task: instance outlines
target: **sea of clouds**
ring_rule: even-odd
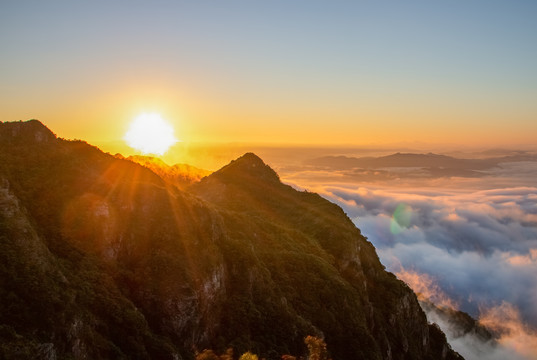
[[[494,347],[482,344],[470,336],[450,339],[454,348],[469,359],[537,359],[537,182],[537,165],[533,163],[505,164],[479,179],[456,178],[436,179],[422,179],[418,182],[401,179],[387,183],[370,181],[358,182],[336,173],[328,174],[323,169],[318,172],[314,169],[285,173],[283,180],[297,187],[315,191],[341,206],[361,231],[376,247],[381,261],[388,269],[403,278],[409,271],[419,279],[430,281],[429,290],[443,293],[450,306],[469,313],[499,336],[499,345]],[[446,333],[451,335],[446,324],[440,324]],[[415,284],[410,284],[418,292]]]

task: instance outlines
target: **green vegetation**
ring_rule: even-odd
[[[258,360],[258,356],[257,355],[250,352],[247,352],[243,354],[239,357],[239,360]]]
[[[446,345],[445,338],[430,329],[411,289],[383,269],[372,245],[367,241],[340,208],[317,195],[292,189],[280,182],[276,173],[251,153],[182,191],[170,185],[150,170],[132,162],[106,154],[84,142],[59,140],[38,121],[23,123],[0,123],[0,358],[28,358],[37,353],[64,359],[232,359],[231,347],[238,353],[269,360],[309,352],[312,359],[331,359],[382,359],[389,349],[395,359],[436,359]],[[196,354],[193,349],[214,349]]]
[[[307,336],[304,341],[308,348],[308,354],[307,358],[310,360],[329,360],[326,344],[322,339],[312,336]]]
[[[309,335],[305,337],[304,342],[307,346],[307,353],[300,357],[298,359],[319,360],[329,360],[327,346],[323,339]],[[233,348],[228,348],[225,353],[218,355],[211,349],[206,349],[201,352],[196,354],[195,360],[233,360]],[[258,356],[250,351],[245,351],[237,360],[258,360]],[[296,360],[297,357],[287,354],[281,356],[281,360]]]

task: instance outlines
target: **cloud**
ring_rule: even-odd
[[[525,255],[516,255],[508,256],[510,255],[505,255],[507,262],[508,262],[512,265],[517,266],[526,266],[534,264],[537,262],[537,249],[530,249],[530,250],[529,254]]]
[[[319,189],[321,194],[342,206],[347,213],[358,225],[369,221],[368,217],[381,215],[392,217],[398,206],[405,205],[412,209],[412,220],[408,227],[409,230],[418,229],[425,234],[427,242],[450,251],[477,251],[489,256],[496,250],[526,253],[537,244],[537,188],[528,188],[508,189],[502,192],[496,191],[479,191],[471,193],[450,193],[440,192],[435,194],[403,193],[382,189],[361,188],[353,189],[332,186]]]
[[[519,326],[502,333],[501,348],[488,349],[488,345],[481,349],[474,344],[479,339],[459,338],[453,344],[476,354],[467,358],[482,358],[495,359],[508,358],[535,359],[522,349],[535,350],[537,322],[537,250],[537,188],[521,180],[499,179],[482,179],[480,184],[463,179],[454,179],[430,182],[426,186],[410,187],[383,183],[366,185],[335,181],[330,183],[313,179],[309,182],[302,178],[301,185],[340,205],[368,239],[374,244],[381,260],[388,270],[396,273],[406,269],[431,277],[451,302],[476,318],[483,314],[488,314],[485,309],[495,309],[507,302],[519,315],[518,322]],[[513,187],[489,188],[499,184],[517,184]],[[528,347],[517,349],[523,343],[529,343]],[[487,357],[480,357],[480,351],[486,351]],[[513,358],[507,355],[515,353],[519,355]],[[401,209],[405,210],[401,219]]]
[[[439,316],[433,311],[429,311],[427,315],[428,320],[438,324],[445,333],[451,346],[467,360],[503,360],[507,359],[514,360],[536,360],[536,355],[535,342],[537,338],[534,332],[530,331],[520,322],[512,324],[517,328],[525,330],[521,332],[499,335],[498,339],[494,340],[485,341],[476,334],[471,332],[465,334],[461,336],[459,329],[455,327],[446,318]]]
[[[417,295],[419,300],[425,300],[430,301],[439,307],[446,308],[454,310],[458,310],[458,304],[454,301],[443,291],[432,277],[426,274],[421,274],[415,271],[402,268],[395,275],[409,285]]]
[[[490,339],[480,334],[479,330],[469,331],[464,326],[440,309],[457,310],[458,306],[441,288],[433,276],[402,268],[396,273],[397,277],[406,282],[416,293],[420,301],[427,301],[436,305],[439,309],[429,306],[423,306],[429,321],[439,324],[446,334],[450,343],[454,349],[463,355],[467,360],[480,359],[496,360],[503,359],[537,359],[537,333],[523,321],[517,308],[511,304],[504,301],[499,305],[491,307],[480,307],[479,323],[493,333],[495,339]]]
[[[487,309],[481,314],[479,319],[480,323],[488,328],[493,330],[500,334],[499,343],[506,348],[511,349],[529,359],[537,359],[537,333],[526,325],[522,320],[519,311],[511,304],[504,302],[501,305]]]
[[[381,259],[390,270],[397,272],[401,266],[436,276],[451,296],[460,300],[463,309],[476,315],[479,302],[500,302],[505,300],[517,305],[532,326],[537,327],[537,310],[533,305],[537,300],[537,260],[537,228],[534,215],[524,210],[527,198],[535,195],[537,188],[509,190],[509,202],[505,198],[505,194],[493,196],[491,202],[486,201],[490,194],[486,192],[446,195],[425,198],[420,195],[379,194],[370,190],[364,198],[364,191],[353,192],[330,189],[323,194],[337,202],[342,198],[346,199],[345,206],[357,225],[377,248]],[[413,210],[409,225],[398,233],[389,230],[393,215],[398,204],[404,204]],[[349,208],[350,196],[361,206]]]

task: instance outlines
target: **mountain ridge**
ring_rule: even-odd
[[[376,157],[351,157],[342,155],[338,156],[333,155],[315,158],[305,161],[306,165],[324,167],[337,170],[356,168],[374,169],[398,167],[411,167],[433,169],[450,169],[462,171],[479,171],[486,170],[500,166],[502,163],[522,161],[537,161],[537,155],[524,152],[519,152],[515,154],[498,157],[492,157],[472,159],[460,158],[430,152],[425,154],[417,153],[396,153],[384,156]]]
[[[138,155],[132,155],[126,158],[119,154],[114,155],[121,159],[126,159],[132,161],[150,169],[158,175],[164,180],[180,189],[183,189],[200,180],[211,173],[210,171],[202,169],[186,164],[174,164],[170,166],[160,159],[155,157]]]
[[[277,174],[254,154],[247,154],[184,190],[169,185],[154,172],[137,164],[105,154],[86,143],[47,137],[45,142],[36,139],[34,130],[24,129],[13,135],[12,126],[3,122],[0,126],[0,175],[3,185],[0,200],[1,279],[11,279],[0,283],[0,355],[24,358],[41,351],[50,358],[119,358],[190,359],[198,351],[209,347],[219,351],[231,346],[239,352],[250,350],[268,359],[280,358],[284,354],[302,355],[305,350],[303,340],[306,335],[323,336],[334,359],[461,359],[448,345],[442,332],[428,324],[413,292],[380,264],[374,248],[339,207],[313,193],[299,192],[280,182]],[[29,253],[32,248],[40,249],[34,259]],[[49,270],[31,270],[44,263]],[[22,239],[32,246],[20,247]],[[24,128],[26,123],[15,125]]]
[[[359,157],[361,158],[342,156],[329,156],[313,159],[307,162],[307,164],[325,166],[331,168],[345,169],[351,167],[373,168],[394,167],[414,167],[437,168],[451,168],[469,170],[482,170],[496,166],[498,162],[496,159],[460,159],[445,155],[430,153],[425,154],[407,153],[397,153],[379,157]]]

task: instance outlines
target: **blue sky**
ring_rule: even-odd
[[[139,110],[160,111],[178,123],[187,138],[238,141],[261,141],[260,132],[275,140],[287,130],[291,133],[283,140],[292,141],[299,132],[310,142],[351,143],[355,137],[350,135],[366,132],[373,142],[392,142],[399,137],[407,141],[450,141],[445,134],[468,133],[462,140],[467,142],[479,135],[486,142],[532,143],[529,133],[537,131],[537,4],[533,1],[247,1],[100,1],[84,2],[62,1],[3,1],[0,7],[0,75],[3,80],[0,86],[0,121],[37,117],[68,136],[96,138],[113,121],[118,123],[117,128],[111,127],[106,136],[117,139],[122,126]],[[73,118],[80,119],[81,125],[73,126]]]

